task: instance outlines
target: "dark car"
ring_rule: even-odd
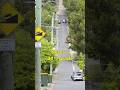
[[[67,23],[67,21],[68,20],[64,19],[63,18],[62,23]]]

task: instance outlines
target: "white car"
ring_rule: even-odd
[[[83,81],[83,76],[82,72],[73,72],[72,76],[71,74],[71,78],[73,81],[80,80],[78,81]]]
[[[58,20],[58,24],[61,24],[61,20]]]

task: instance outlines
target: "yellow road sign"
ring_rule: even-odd
[[[36,27],[35,30],[35,41],[39,41],[45,36],[45,32],[39,27]]]
[[[0,17],[2,17],[2,20],[0,20],[0,31],[1,29],[3,33],[7,35],[13,31],[17,26],[19,24],[24,20],[21,14],[9,3],[5,3],[1,8],[1,12],[0,10],[1,14],[0,12]]]

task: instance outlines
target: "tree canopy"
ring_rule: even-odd
[[[107,64],[108,62],[112,62],[116,65],[119,65],[120,63],[120,30],[120,16],[119,18],[120,10],[120,6],[118,4],[120,1],[116,0],[109,0],[111,1],[105,0],[99,0],[97,1],[93,0],[89,0],[91,1],[87,1],[86,12],[86,22],[87,20],[86,29],[86,52],[90,58],[91,57],[96,58],[102,60],[100,61],[104,63],[102,64]]]
[[[27,32],[23,30],[17,30],[16,33],[16,50],[14,54],[14,59],[13,64],[14,68],[14,72],[15,88],[17,90],[27,90],[25,89],[33,90],[34,88],[34,77],[35,79],[34,75],[35,71],[34,73],[35,69],[34,67],[35,65],[35,54],[34,56],[35,52],[34,45],[34,40],[31,39],[30,33]]]
[[[96,60],[100,60],[100,64],[103,72],[102,85],[102,90],[119,90],[120,88],[118,84],[119,82],[119,78],[120,72],[118,71],[120,63],[120,16],[119,18],[120,12],[120,1],[118,0],[87,0],[86,5],[86,41],[86,54],[87,54],[89,58],[93,58]]]
[[[72,43],[71,44],[71,48],[79,53],[82,52],[84,53],[85,51],[85,0],[64,0],[64,4],[66,8],[67,12],[68,19],[69,25],[69,31],[70,33],[68,37],[68,42]]]

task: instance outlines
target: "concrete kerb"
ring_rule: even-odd
[[[48,83],[48,86],[46,87],[41,87],[41,90],[53,90],[53,88],[55,84],[55,80],[57,79],[57,75],[55,73],[53,76],[53,82],[52,83]]]
[[[53,90],[53,88],[55,84],[55,80],[57,79],[57,76],[54,72],[53,77],[53,82],[48,84],[48,90]]]

